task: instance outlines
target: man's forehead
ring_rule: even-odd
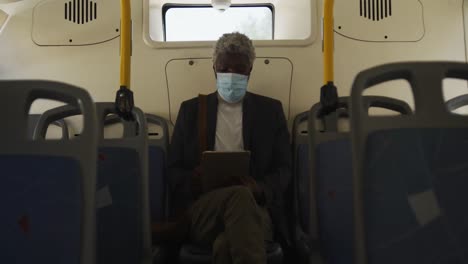
[[[248,56],[244,54],[240,53],[222,53],[218,55],[217,59],[217,63],[220,62],[228,62],[230,61],[243,62],[248,64],[249,62]]]

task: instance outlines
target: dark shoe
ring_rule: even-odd
[[[186,240],[188,236],[190,227],[190,219],[186,213],[178,221],[172,222],[168,222],[152,223],[152,236],[153,244],[179,244]]]

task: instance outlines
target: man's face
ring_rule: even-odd
[[[249,61],[247,56],[238,54],[226,53],[228,54],[222,54],[218,55],[217,59],[213,67],[215,72],[224,73],[233,73],[245,75],[249,76],[252,69]]]

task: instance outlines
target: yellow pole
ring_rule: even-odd
[[[130,89],[131,60],[132,39],[131,24],[131,9],[130,0],[121,0],[121,26],[120,39],[121,43],[120,48],[121,46],[120,56],[121,60],[120,69],[120,86],[126,87],[126,88]]]
[[[334,0],[324,0],[324,7],[323,30],[323,38],[324,60],[324,83],[325,85],[330,82],[333,83],[334,79],[334,59],[333,55],[334,49],[334,23],[333,18],[334,4]]]

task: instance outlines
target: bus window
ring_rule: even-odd
[[[201,0],[195,5],[192,0],[181,0],[176,4],[168,0],[144,0],[144,12],[143,31],[145,43],[149,46],[154,48],[211,47],[214,41],[218,39],[222,34],[237,31],[245,34],[255,41],[257,47],[264,46],[301,46],[313,44],[319,37],[319,33],[318,0],[261,0],[249,1],[235,0],[227,9],[221,8],[216,8],[211,5],[212,1],[206,0]]]

